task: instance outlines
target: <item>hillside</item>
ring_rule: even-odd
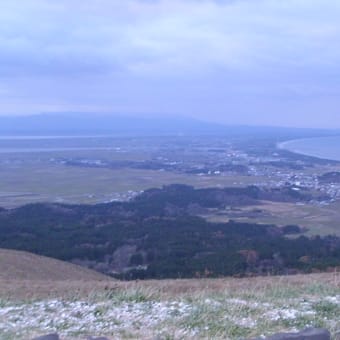
[[[290,331],[302,329],[306,327],[326,327],[332,334],[334,339],[338,339],[340,327],[339,317],[340,311],[340,276],[336,273],[273,277],[210,279],[133,281],[129,282],[114,281],[109,282],[92,282],[91,286],[83,287],[86,282],[71,286],[68,282],[41,282],[39,286],[9,281],[7,288],[0,284],[0,339],[26,340],[39,335],[57,332],[63,340],[82,340],[90,336],[105,336],[109,339],[224,339],[246,339],[262,335],[268,335],[281,331]],[[18,293],[22,296],[23,301],[18,301]],[[52,293],[46,294],[47,289],[53,289]]]
[[[265,191],[256,187],[215,189],[196,189],[183,185],[174,185],[156,189],[150,189],[128,202],[118,202],[94,205],[32,204],[13,209],[0,211],[0,248],[22,250],[71,262],[120,278],[132,279],[212,277],[302,273],[323,271],[340,266],[340,238],[332,235],[321,237],[307,237],[299,226],[278,227],[274,225],[267,225],[251,222],[247,223],[234,221],[231,216],[235,211],[230,211],[230,219],[220,222],[210,222],[197,215],[214,209],[215,213],[222,207],[232,205],[260,204],[259,199],[265,198],[278,201],[304,202],[305,195],[288,189],[275,192]]]
[[[101,281],[109,279],[106,276],[91,270],[75,265],[58,260],[42,256],[35,255],[27,252],[4,249],[0,249],[0,280],[26,280],[39,281],[43,280],[50,281],[73,281],[84,280]]]

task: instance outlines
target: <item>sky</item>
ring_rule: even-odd
[[[22,1],[0,0],[0,115],[22,115],[70,112],[149,116],[186,116],[228,124],[265,125],[307,127],[340,127],[340,1],[336,0],[97,0],[28,0]]]

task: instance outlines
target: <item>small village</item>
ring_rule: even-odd
[[[242,187],[252,185],[271,188],[291,187],[298,192],[303,188],[319,194],[325,199],[309,202],[318,205],[326,205],[340,199],[340,163],[332,161],[316,161],[312,158],[299,157],[297,154],[287,153],[282,154],[280,149],[273,148],[272,152],[262,154],[261,150],[254,154],[237,147],[231,143],[223,143],[223,140],[207,139],[205,144],[201,141],[198,145],[194,143],[186,148],[177,145],[175,140],[170,140],[169,146],[157,148],[153,145],[142,145],[136,150],[135,146],[128,145],[124,147],[112,148],[112,153],[126,153],[127,155],[131,152],[131,148],[142,155],[150,152],[150,147],[153,151],[152,157],[134,161],[127,159],[122,160],[91,158],[49,158],[51,163],[66,166],[92,168],[149,170],[154,171],[184,174],[191,176],[203,178],[214,178],[212,183],[218,187],[225,186],[225,182],[234,187]],[[130,200],[142,191],[132,189],[125,192],[113,192],[111,197],[104,202],[124,200]],[[328,174],[339,175],[323,180],[323,176]],[[293,159],[289,158],[294,155]]]

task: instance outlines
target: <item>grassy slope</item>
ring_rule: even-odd
[[[81,284],[66,282],[57,284],[38,282],[30,286],[23,282],[13,281],[11,288],[1,285],[0,294],[0,338],[13,339],[28,339],[34,335],[57,331],[66,339],[84,339],[88,335],[105,335],[113,339],[153,339],[156,335],[161,339],[239,339],[282,331],[293,331],[309,326],[324,327],[329,328],[336,340],[340,330],[340,275],[335,273],[278,277],[261,277],[241,279],[232,278],[122,282],[85,282]],[[20,301],[15,293],[14,286],[24,299]],[[45,295],[50,288],[49,298]]]
[[[27,252],[4,249],[0,249],[0,280],[5,281],[17,280],[40,281],[40,280],[53,281],[102,280],[107,280],[108,277],[91,270],[75,265],[50,258],[36,255]]]

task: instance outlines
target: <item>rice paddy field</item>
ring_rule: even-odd
[[[68,159],[85,159],[107,161],[142,161],[149,160],[159,154],[159,150],[148,145],[136,147],[133,141],[122,141],[106,140],[102,138],[87,139],[77,138],[73,141],[60,139],[52,140],[28,140],[29,144],[25,146],[25,140],[13,141],[0,140],[0,207],[11,208],[30,203],[41,202],[54,202],[95,204],[125,198],[146,189],[174,183],[190,184],[199,187],[226,186],[243,186],[254,184],[255,179],[245,175],[217,176],[209,175],[201,176],[177,172],[162,170],[124,168],[116,169],[101,167],[85,167],[65,165],[61,160]],[[186,158],[199,164],[201,161],[201,155],[184,154]],[[167,145],[162,152],[171,156],[173,151],[169,151]],[[262,179],[256,177],[256,181]],[[117,148],[116,145],[123,145]]]
[[[249,223],[274,224],[278,226],[291,225],[298,225],[306,229],[305,235],[309,236],[316,235],[340,235],[339,220],[340,222],[340,202],[337,201],[325,206],[308,204],[302,205],[298,205],[293,203],[277,202],[264,201],[259,205],[244,207],[240,207],[238,211],[222,210],[217,213],[213,211],[209,214],[202,215],[206,220],[213,222],[226,222],[230,219],[241,222]]]

